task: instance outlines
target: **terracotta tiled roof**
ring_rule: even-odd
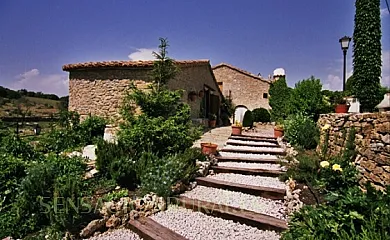
[[[61,68],[65,71],[79,70],[88,69],[99,68],[103,69],[112,68],[131,68],[138,67],[143,68],[143,67],[147,68],[153,66],[154,61],[105,61],[101,62],[90,62],[71,64],[66,64]],[[180,66],[186,66],[205,65],[209,65],[211,61],[207,60],[186,60],[184,61],[175,61],[176,64]]]
[[[240,72],[241,73],[254,78],[260,80],[264,81],[268,83],[271,83],[271,80],[269,79],[265,79],[259,76],[253,74],[249,72],[236,67],[226,63],[221,63],[211,68],[214,70],[221,67],[225,67],[224,66],[236,71]]]

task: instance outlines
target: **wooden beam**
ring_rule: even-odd
[[[216,179],[204,177],[199,177],[194,180],[196,181],[198,185],[222,189],[239,192],[245,193],[266,198],[276,200],[283,200],[285,195],[285,189],[274,188],[259,186],[248,185],[230,182],[218,180]]]
[[[259,147],[263,147],[276,148],[280,148],[280,146],[276,144],[275,145],[259,144],[258,145],[244,142],[240,143],[234,142],[226,142],[227,145],[242,146]]]
[[[233,157],[226,157],[218,156],[215,158],[219,161],[217,162],[240,162],[257,163],[280,163],[280,159],[276,159],[256,158],[251,158]]]
[[[215,173],[232,173],[245,175],[264,176],[277,177],[283,174],[284,172],[280,170],[258,169],[260,168],[253,169],[255,168],[228,167],[224,166],[211,166],[211,169],[213,169]]]
[[[222,152],[226,152],[241,153],[259,154],[265,154],[276,155],[280,155],[285,156],[286,154],[286,152],[280,152],[269,150],[257,150],[239,149],[234,149],[224,148],[218,151]]]
[[[136,233],[142,238],[145,240],[188,240],[179,234],[167,228],[153,220],[153,219],[145,217],[141,217],[141,218],[134,220],[129,220],[129,221],[126,227],[130,229]]]
[[[248,137],[241,135],[232,135],[228,138],[230,139],[241,140],[251,141],[260,142],[268,142],[278,144],[277,140],[273,139],[254,138]]]
[[[283,231],[287,229],[287,223],[283,220],[274,217],[259,213],[234,207],[203,201],[180,196],[180,197],[176,199],[180,206],[207,214],[225,219],[255,227],[260,229],[267,230]]]

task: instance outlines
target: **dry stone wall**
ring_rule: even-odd
[[[330,128],[326,131],[322,131],[321,138],[317,151],[320,152],[325,143],[327,131],[328,133],[328,154],[333,155],[339,155],[345,148],[346,141],[349,131],[353,128],[356,130],[355,141],[357,156],[354,162],[360,173],[360,184],[364,185],[365,182],[369,181],[378,189],[383,190],[386,185],[390,185],[390,112],[373,113],[351,114],[327,114],[321,115],[318,124],[321,129]]]

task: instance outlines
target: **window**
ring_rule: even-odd
[[[263,93],[263,98],[266,98],[264,99],[268,98],[268,93]]]

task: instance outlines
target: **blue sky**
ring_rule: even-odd
[[[61,70],[63,64],[90,61],[144,59],[150,58],[150,52],[158,46],[158,37],[167,37],[170,43],[169,54],[174,59],[210,59],[212,65],[225,62],[256,74],[260,73],[264,76],[271,74],[275,68],[285,68],[289,85],[313,75],[321,79],[325,88],[334,90],[341,89],[342,63],[342,53],[338,40],[341,36],[353,34],[354,16],[354,0],[330,0],[324,1],[302,0],[297,1],[277,0],[163,0],[68,0],[64,1],[24,0],[0,0],[0,85],[16,89],[23,88],[36,91],[50,92],[62,95],[67,95],[67,73]],[[381,0],[382,15],[383,83],[390,87],[390,16],[385,8],[385,1]],[[352,45],[348,53],[348,73],[352,71],[351,63]]]

